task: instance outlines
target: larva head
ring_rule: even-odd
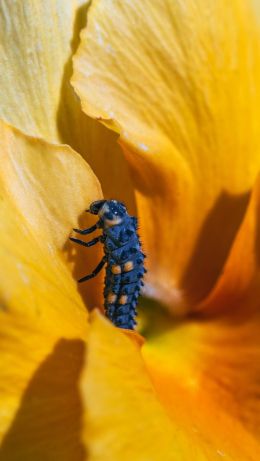
[[[95,215],[99,214],[100,209],[101,209],[106,202],[106,200],[97,200],[99,201],[95,201],[91,203],[89,210],[86,211],[88,211],[92,214],[96,214]]]
[[[123,219],[127,214],[126,206],[121,202],[114,200],[100,200],[92,203],[89,211],[93,214],[98,214],[101,220],[104,222],[105,226],[110,227],[121,223]]]

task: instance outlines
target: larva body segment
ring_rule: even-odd
[[[141,288],[144,271],[143,263],[144,259],[137,231],[137,223],[134,217],[126,216],[120,224],[103,230],[104,242],[104,249],[107,262],[104,293],[104,304],[107,317],[117,326],[123,328],[133,329],[136,323],[135,318],[137,314],[136,307]]]
[[[93,245],[99,241],[103,243],[104,247],[104,257],[95,270],[87,276],[79,280],[79,282],[87,280],[94,277],[102,268],[106,263],[106,271],[104,293],[104,304],[106,316],[112,321],[115,326],[126,329],[134,329],[136,323],[135,318],[137,314],[136,308],[141,288],[143,284],[142,280],[145,272],[144,263],[145,256],[142,251],[141,245],[137,231],[137,218],[128,215],[126,208],[122,203],[115,200],[103,201],[92,202],[89,211],[94,214],[98,214],[100,218],[96,225],[84,230],[73,229],[80,234],[87,234],[98,228],[102,228],[102,235],[89,242],[85,242],[78,239],[70,238],[75,242],[87,246]]]

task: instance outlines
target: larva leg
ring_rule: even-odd
[[[99,236],[88,242],[85,242],[79,239],[78,239],[71,237],[70,236],[70,240],[81,245],[86,247],[90,247],[101,241],[101,236]]]
[[[106,262],[106,257],[103,257],[99,264],[97,266],[92,272],[92,273],[78,280],[79,283],[86,281],[95,277],[101,270],[105,264]]]
[[[93,232],[98,228],[99,228],[99,220],[96,224],[88,228],[84,229],[83,230],[74,228],[73,230],[77,233],[82,234],[80,235],[84,235],[89,234]]]

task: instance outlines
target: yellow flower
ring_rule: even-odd
[[[122,461],[218,461],[256,461],[260,459],[259,430],[260,361],[259,308],[259,230],[260,186],[257,177],[260,165],[259,109],[260,39],[259,7],[256,0],[146,0],[140,1],[94,0],[89,8],[88,21],[79,41],[79,31],[85,25],[87,7],[83,1],[29,0],[25,2],[1,2],[0,7],[0,153],[1,272],[0,347],[0,461]],[[152,300],[143,301],[143,328],[147,341],[141,346],[136,335],[128,335],[113,326],[97,311],[88,318],[83,299],[89,308],[102,303],[102,277],[84,286],[80,297],[72,276],[85,275],[100,256],[100,251],[77,252],[65,243],[78,215],[94,200],[103,196],[96,175],[100,181],[104,196],[123,199],[131,211],[137,209],[141,235],[148,258],[146,296]],[[72,55],[75,55],[72,83],[81,101],[84,114],[69,82],[72,72]]]

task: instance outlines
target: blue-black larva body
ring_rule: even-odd
[[[124,204],[115,200],[100,200],[92,203],[88,211],[99,216],[98,222],[93,226],[85,230],[74,229],[74,231],[83,235],[89,234],[99,228],[103,231],[101,235],[88,242],[73,238],[71,240],[84,246],[89,247],[101,241],[104,245],[104,256],[92,273],[79,280],[81,282],[88,280],[96,276],[106,263],[106,270],[104,294],[104,304],[106,316],[118,327],[126,329],[134,329],[136,323],[135,318],[137,314],[136,307],[141,288],[143,284],[142,279],[145,272],[144,263],[145,256],[142,251],[140,241],[137,232],[137,218],[129,215]]]

